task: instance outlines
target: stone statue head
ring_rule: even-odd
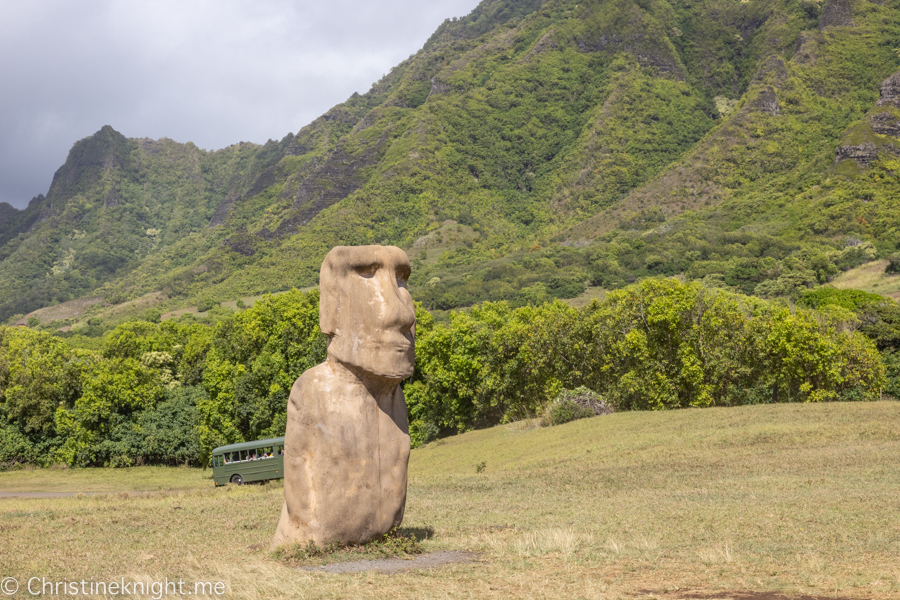
[[[327,351],[330,358],[384,378],[401,380],[412,375],[414,366],[415,325],[416,321],[414,305],[406,286],[411,270],[408,258],[401,248],[371,245],[354,247],[338,246],[329,251],[322,265],[320,275],[320,328],[329,338]]]

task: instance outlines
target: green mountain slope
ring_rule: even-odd
[[[295,134],[261,146],[242,143],[213,153],[167,140],[128,140],[108,127],[76,144],[45,197],[38,196],[24,211],[0,210],[0,319],[90,293],[117,302],[156,290],[182,305],[202,296],[223,299],[314,284],[323,255],[336,244],[391,243],[408,249],[415,262],[414,291],[431,308],[450,308],[492,298],[522,303],[576,295],[588,284],[614,287],[647,275],[680,273],[763,295],[786,295],[896,248],[897,101],[892,83],[878,107],[881,84],[900,67],[900,2],[860,0],[707,0],[699,2],[650,0],[486,0],[466,18],[445,22],[422,48],[363,95],[356,94]]]

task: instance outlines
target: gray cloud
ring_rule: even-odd
[[[54,171],[62,164],[72,144],[108,124],[128,137],[170,138],[213,150],[241,141],[264,142],[294,132],[355,92],[364,92],[394,65],[419,49],[444,18],[469,14],[479,0],[332,0],[325,2],[270,0],[259,2],[228,0],[164,0],[142,3],[119,0],[41,0],[34,2],[1,2],[0,14],[0,200],[22,208],[33,196],[47,191]]]

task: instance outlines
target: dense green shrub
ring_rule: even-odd
[[[892,253],[888,258],[888,263],[885,269],[885,273],[890,274],[900,274],[900,253]]]
[[[306,293],[294,290],[275,296],[265,296],[250,308],[230,316],[216,327],[202,373],[203,386],[209,395],[198,402],[199,418],[198,428],[204,457],[217,445],[283,435],[285,430],[287,401],[293,383],[300,374],[324,360],[326,339],[319,330],[318,289]]]
[[[889,351],[882,354],[886,372],[885,380],[884,393],[889,396],[894,398],[900,400],[900,352],[896,351]]]
[[[673,279],[650,279],[609,294],[605,300],[580,310],[558,303],[514,309],[505,303],[485,303],[466,313],[451,313],[449,323],[440,323],[418,341],[416,375],[405,387],[413,431],[422,432],[429,423],[445,434],[539,414],[562,390],[584,386],[597,391],[618,410],[740,405],[758,403],[874,398],[880,394],[885,369],[873,341],[848,326],[855,316],[847,310],[818,312],[706,288],[697,283],[683,284]]]
[[[602,415],[614,412],[613,408],[606,403],[600,395],[584,386],[581,386],[573,390],[564,390],[557,396],[556,401],[561,402],[566,401],[575,403],[584,408],[589,410],[595,415]]]
[[[559,399],[549,404],[546,415],[546,423],[549,425],[559,425],[580,419],[593,417],[595,414],[592,410],[585,408],[576,402],[568,399]]]
[[[200,466],[201,449],[197,426],[200,418],[196,407],[206,399],[206,391],[201,387],[174,388],[166,394],[166,398],[153,408],[137,414],[133,420],[112,431],[109,436],[110,440],[121,443],[124,455],[133,464],[191,465]]]
[[[608,411],[739,405],[753,403],[868,399],[900,393],[900,305],[875,295],[824,288],[803,294],[801,302],[814,309],[739,295],[673,279],[650,279],[609,293],[605,299],[578,310],[558,301],[515,308],[504,302],[485,303],[437,322],[418,304],[416,373],[404,386],[413,446],[445,435],[541,414],[554,423]],[[24,328],[0,328],[0,467],[61,461],[71,465],[201,464],[216,445],[284,434],[288,393],[297,375],[325,359],[325,338],[318,330],[318,294],[294,291],[260,300],[253,307],[214,323],[129,321],[105,333],[96,351],[71,349],[64,339]]]
[[[0,431],[0,471],[10,469],[29,464],[46,466],[47,462],[37,446],[14,425],[6,424]]]

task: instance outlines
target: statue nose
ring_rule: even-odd
[[[394,275],[385,269],[385,277],[386,281],[384,297],[385,301],[385,325],[391,329],[398,329],[404,333],[411,330],[416,322],[414,306],[410,295],[405,286],[401,286]]]

